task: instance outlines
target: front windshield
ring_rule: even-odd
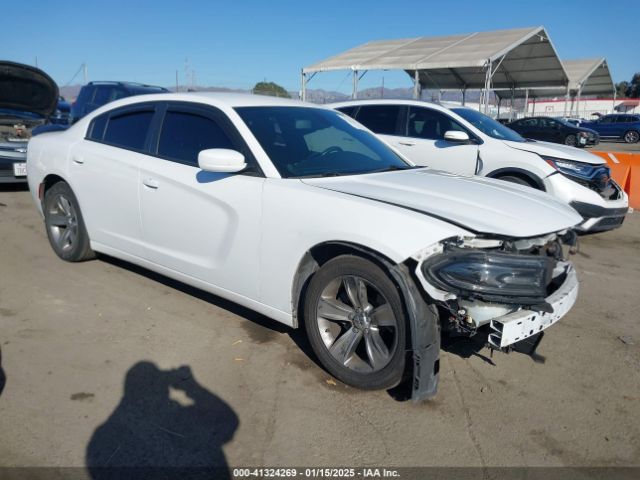
[[[334,111],[317,108],[267,106],[269,107],[240,107],[235,109],[256,138],[283,178],[359,174],[413,168],[372,134],[344,115]]]
[[[466,120],[479,130],[491,137],[501,140],[505,140],[517,142],[527,142],[524,138],[514,131],[489,117],[475,110],[467,108],[454,108],[451,110]]]
[[[31,112],[23,111],[8,109],[0,109],[0,116],[5,117],[10,117],[19,119],[32,120],[38,120],[42,118],[41,116],[35,113]]]

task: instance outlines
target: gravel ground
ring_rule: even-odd
[[[640,466],[640,329],[638,318],[640,283],[640,217],[631,213],[623,227],[615,232],[583,238],[576,260],[582,287],[576,306],[566,317],[548,331],[538,351],[543,358],[536,362],[522,353],[494,354],[468,340],[451,345],[442,355],[440,391],[434,400],[416,405],[395,400],[386,392],[359,392],[331,379],[310,357],[302,335],[236,305],[134,267],[104,258],[80,264],[63,263],[50,250],[43,227],[26,190],[0,188],[0,346],[6,383],[0,394],[0,466],[83,466],[99,462],[116,465],[134,461],[139,465],[318,466]]]

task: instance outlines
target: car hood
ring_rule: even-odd
[[[5,61],[0,61],[0,109],[34,113],[47,118],[55,109],[58,101],[59,91],[57,86],[51,77],[41,70],[31,66]]]
[[[563,230],[574,226],[583,220],[576,211],[547,194],[526,187],[488,178],[460,176],[431,169],[410,170],[338,177],[302,179],[305,184],[347,194],[382,202],[428,215],[477,233],[522,238],[533,237]],[[384,228],[384,219],[381,219],[381,228]]]
[[[538,141],[517,142],[507,141],[502,142],[511,148],[523,151],[529,152],[540,155],[548,156],[598,165],[606,163],[604,159],[579,148],[554,143]]]

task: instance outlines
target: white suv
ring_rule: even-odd
[[[330,106],[350,116],[371,130],[415,164],[464,175],[477,175],[500,179],[532,187],[546,192],[571,205],[584,219],[577,230],[591,233],[614,229],[621,225],[628,210],[628,196],[611,178],[610,169],[600,157],[573,147],[525,139],[517,133],[478,111],[465,107],[448,108],[432,103],[408,100],[370,100],[345,102]]]

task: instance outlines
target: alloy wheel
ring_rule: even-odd
[[[47,216],[49,229],[51,234],[51,238],[62,251],[67,251],[71,250],[78,236],[78,217],[71,201],[64,194],[58,194],[52,203]]]
[[[624,138],[625,142],[630,143],[636,143],[640,139],[640,135],[638,132],[634,131],[630,131],[625,134]]]
[[[376,287],[363,278],[355,275],[337,277],[326,285],[318,301],[316,309],[317,326],[324,345],[334,359],[351,370],[361,373],[378,372],[388,365],[395,353],[398,343],[398,321],[389,302]]]

